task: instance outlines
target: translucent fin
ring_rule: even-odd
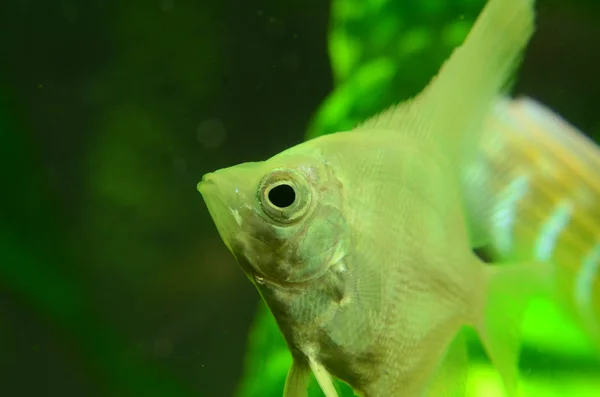
[[[485,265],[482,295],[475,304],[482,305],[474,325],[486,351],[492,363],[498,371],[510,397],[519,396],[518,367],[520,348],[520,331],[524,314],[531,299],[537,295],[545,292],[550,285],[552,270],[548,265],[537,263],[528,263],[524,264],[496,266],[492,265]]]
[[[555,267],[555,290],[567,310],[577,317],[600,350],[600,148],[590,139],[551,110],[531,99],[525,98],[514,100],[503,98],[497,102],[493,112],[487,120],[478,158],[463,173],[462,182],[470,228],[480,241],[488,242],[495,261],[519,261],[538,260],[552,263]]]
[[[538,153],[538,158],[534,160],[543,171],[532,174],[535,190],[526,213],[529,219],[537,216],[538,233],[534,241],[527,239],[532,246],[533,255],[538,259],[552,261],[559,266],[561,279],[557,281],[558,292],[572,302],[572,306],[580,317],[584,326],[600,349],[600,148],[592,141],[553,112],[530,99],[523,98],[511,103],[509,110],[512,116],[522,124],[530,142],[535,142],[537,149],[529,149],[528,154]],[[567,220],[559,225],[557,221],[561,216],[561,208],[567,204],[570,208]],[[540,196],[546,198],[547,211],[540,211],[543,207]]]
[[[475,249],[489,246],[492,242],[492,231],[491,224],[494,213],[496,211],[495,206],[499,199],[491,188],[493,174],[489,167],[482,166],[486,161],[482,158],[484,154],[479,153],[473,164],[464,168],[460,175],[460,179],[463,195],[463,208],[466,218],[471,248]]]
[[[509,157],[505,154],[497,159],[502,161],[501,167],[492,167],[490,161],[490,156],[496,157],[504,148],[507,136],[519,134],[519,131],[510,118],[507,109],[508,98],[500,98],[495,104],[483,127],[483,133],[478,152],[471,162],[462,168],[460,177],[463,194],[463,206],[466,214],[472,248],[479,248],[493,244],[494,223],[501,227],[506,223],[511,223],[514,219],[514,207],[516,202],[523,194],[523,185],[520,180],[503,179],[507,175],[503,172],[514,165],[514,161],[504,161]],[[500,179],[505,183],[496,183]]]
[[[332,377],[324,367],[313,358],[309,356],[309,364],[321,389],[326,397],[339,397],[333,383]]]
[[[475,155],[484,120],[520,58],[521,53],[532,35],[534,15],[533,0],[490,0],[475,23],[464,43],[454,51],[432,82],[414,99],[389,109],[360,125],[358,129],[391,129],[419,135],[423,140],[428,138],[436,140],[456,164],[463,164],[468,161]]]
[[[468,355],[465,335],[462,329],[455,337],[451,343],[428,391],[427,396],[436,397],[463,397],[466,393],[466,385],[468,374]]]
[[[465,161],[476,153],[484,121],[497,97],[513,71],[533,32],[534,26],[534,17],[533,0],[490,0],[484,8],[462,46],[457,49],[443,66],[437,76],[421,95],[424,105],[438,130],[432,132],[441,136],[443,145],[451,150],[457,161]]]
[[[294,360],[290,369],[287,376],[283,396],[286,397],[307,397],[307,391],[308,385],[310,378],[310,371],[308,367],[304,365],[298,363],[297,360]]]

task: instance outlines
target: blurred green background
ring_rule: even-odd
[[[0,163],[2,175],[0,222],[0,396],[279,396],[289,361],[280,336],[253,289],[222,244],[195,186],[203,173],[244,161],[263,159],[310,136],[346,128],[389,105],[419,91],[466,32],[483,5],[483,0],[262,0],[132,0],[125,2],[101,0],[4,0],[0,5]],[[515,91],[539,99],[589,135],[599,135],[600,5],[596,0],[540,0],[537,32],[526,55]],[[555,333],[529,333],[530,350],[550,345],[552,361],[530,366],[544,395],[595,396],[600,387],[589,375],[598,367],[584,355],[570,354],[587,348],[578,333],[542,302],[537,323],[529,328],[553,328]],[[544,368],[563,371],[548,390]],[[488,379],[487,371],[476,375],[476,379]]]

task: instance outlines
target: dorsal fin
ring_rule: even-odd
[[[462,165],[472,157],[476,151],[484,120],[491,109],[492,105],[510,76],[533,32],[534,26],[533,0],[491,0],[485,7],[462,45],[455,50],[443,66],[438,74],[418,96],[391,108],[359,125],[356,129],[376,129],[397,130],[403,133],[417,134],[424,139],[430,139],[439,143],[452,160]]]

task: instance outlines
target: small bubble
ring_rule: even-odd
[[[225,140],[227,136],[226,128],[221,120],[214,118],[203,121],[199,124],[196,131],[197,140],[204,148],[209,149],[213,149],[219,147]]]

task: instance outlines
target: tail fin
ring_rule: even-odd
[[[554,269],[554,289],[570,311],[575,313],[600,349],[600,149],[589,139],[550,110],[530,99],[503,100],[497,103],[493,115],[487,121],[478,157],[466,171],[463,179],[472,227],[477,232],[487,232],[493,259],[503,261],[536,260],[552,264]],[[485,195],[488,200],[480,200]]]

